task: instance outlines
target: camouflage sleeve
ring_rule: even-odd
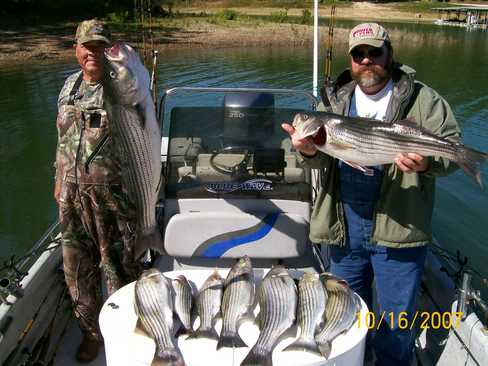
[[[54,164],[55,174],[55,179],[58,183],[58,179],[62,177],[63,173],[60,168],[61,164],[59,162],[59,126],[60,110],[62,106],[67,104],[69,97],[69,95],[75,83],[79,76],[82,71],[80,71],[70,75],[66,80],[64,84],[58,97],[58,104],[57,102],[58,110],[56,122],[56,127],[58,131],[58,140],[56,148],[55,160]]]

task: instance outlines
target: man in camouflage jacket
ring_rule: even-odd
[[[135,238],[135,207],[121,186],[121,172],[124,162],[117,154],[110,132],[110,122],[103,107],[103,88],[101,84],[104,66],[104,51],[111,43],[109,31],[104,24],[96,20],[88,20],[80,23],[77,29],[74,48],[81,71],[68,77],[59,95],[57,120],[58,140],[56,155],[56,178],[54,194],[59,206],[63,248],[63,260],[65,277],[74,305],[74,311],[83,332],[83,339],[76,354],[77,360],[88,362],[97,357],[102,338],[98,324],[98,315],[102,305],[100,282],[102,271],[106,279],[107,291],[109,295],[125,284],[136,279],[139,269],[132,252]]]

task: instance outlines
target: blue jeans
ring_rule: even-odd
[[[406,312],[406,318],[412,321],[416,307],[416,299],[423,271],[427,250],[426,246],[410,248],[390,248],[372,243],[371,238],[373,226],[373,217],[374,207],[379,194],[382,173],[381,169],[374,169],[374,176],[367,176],[357,170],[343,164],[340,168],[341,174],[341,197],[345,213],[346,229],[346,247],[330,246],[330,271],[346,280],[352,289],[358,293],[372,310],[372,281],[375,280],[378,308],[377,322],[384,311],[385,317],[373,339],[373,345],[377,359],[377,365],[388,365],[409,366],[412,358],[414,346],[414,332],[408,329],[404,330],[398,328],[398,317],[400,312]],[[389,315],[390,311],[394,314],[393,324]]]

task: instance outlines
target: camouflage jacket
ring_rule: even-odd
[[[103,108],[103,88],[100,83],[90,84],[82,80],[82,72],[80,71],[68,77],[61,91],[58,101],[58,115],[57,119],[58,141],[55,166],[57,170],[56,177],[63,182],[70,182],[82,184],[97,184],[112,185],[121,183],[121,177],[122,161],[112,140],[106,112]]]

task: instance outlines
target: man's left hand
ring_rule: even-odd
[[[420,172],[424,172],[428,169],[429,161],[426,157],[415,153],[408,153],[404,154],[398,154],[395,159],[395,163],[399,169],[406,173]]]

